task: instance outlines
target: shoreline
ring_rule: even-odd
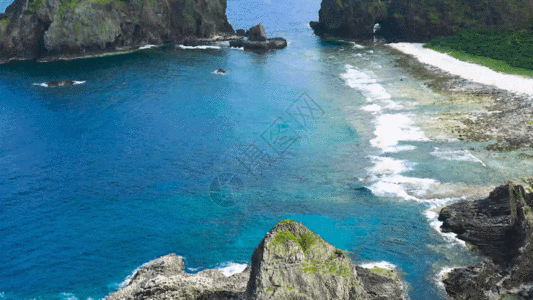
[[[7,65],[20,62],[50,63],[64,61],[69,61],[81,59],[97,58],[135,53],[141,51],[151,49],[158,49],[166,47],[175,48],[179,48],[180,46],[191,47],[199,47],[213,44],[219,42],[226,42],[243,39],[243,37],[235,35],[229,35],[227,36],[215,36],[212,38],[197,38],[195,46],[185,45],[187,40],[182,40],[176,43],[167,43],[155,45],[149,44],[141,44],[133,46],[122,47],[118,47],[114,49],[102,51],[91,51],[78,54],[61,54],[46,56],[35,59],[13,58],[0,61],[0,65]]]
[[[533,80],[522,76],[499,73],[479,65],[462,61],[442,53],[426,48],[422,48],[422,44],[398,43],[394,44],[385,44],[386,48],[403,56],[397,61],[410,72],[427,81],[427,86],[438,93],[451,97],[450,104],[476,105],[481,109],[469,110],[458,110],[448,115],[440,114],[439,119],[440,126],[449,133],[457,136],[459,140],[475,142],[486,142],[491,143],[483,148],[487,150],[502,152],[518,150],[528,151],[528,153],[520,153],[522,159],[533,158],[531,151],[533,147],[533,95]],[[511,83],[516,81],[516,78],[527,81],[531,85],[521,89],[511,87]],[[494,78],[504,78],[507,82],[498,86],[490,85]],[[489,75],[498,76],[491,79]],[[488,73],[479,75],[481,71]]]

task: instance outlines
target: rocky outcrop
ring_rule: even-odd
[[[252,255],[252,264],[241,273],[228,277],[215,270],[205,270],[195,274],[188,274],[183,271],[184,264],[182,258],[173,254],[162,257],[150,262],[135,272],[128,284],[118,291],[108,296],[106,300],[147,299],[168,299],[251,300],[267,299],[286,300],[333,300],[354,299],[397,300],[406,298],[400,279],[395,271],[376,268],[368,270],[355,266],[342,250],[336,248],[303,225],[295,221],[286,220],[277,224],[263,239]]]
[[[111,294],[106,298],[107,300],[146,299],[203,299],[224,300],[237,299],[245,290],[247,281],[249,277],[250,268],[246,269],[241,273],[228,277],[216,270],[206,270],[193,274],[188,274],[183,271],[184,265],[182,258],[174,254],[170,254],[159,258],[148,263],[134,273],[128,285],[116,292]]]
[[[266,34],[264,26],[260,22],[258,25],[251,27],[244,35],[249,39],[239,39],[230,41],[230,46],[233,47],[244,48],[244,50],[248,50],[258,52],[264,52],[269,50],[282,49],[287,47],[287,41],[283,38],[279,37],[273,38],[268,38]]]
[[[310,24],[317,34],[324,36],[359,38],[367,38],[372,37],[375,23],[381,23],[381,34],[389,38],[394,38],[399,40],[424,42],[438,35],[453,35],[463,28],[482,30],[492,29],[503,30],[529,26],[529,21],[533,15],[533,2],[524,0],[471,1],[465,0],[429,0],[425,1],[411,0],[323,0],[319,14],[319,22],[311,22]]]
[[[446,232],[453,232],[458,234],[458,238],[464,240],[483,255],[487,256],[488,260],[469,267],[455,269],[446,275],[443,281],[449,295],[456,299],[497,299],[512,296],[516,299],[533,299],[533,212],[531,208],[533,204],[533,193],[527,193],[522,185],[509,183],[494,190],[487,199],[472,202],[462,201],[443,208],[439,216],[439,220],[443,221],[442,230]]]
[[[265,32],[265,28],[260,22],[259,24],[250,28],[247,34],[249,40],[252,41],[258,41],[262,42],[267,40],[267,36]]]
[[[229,36],[234,34],[234,30],[227,20],[226,13],[226,0],[58,0],[16,0],[7,9],[0,22],[0,63],[12,60],[29,60],[61,56],[80,56],[98,53],[127,50],[150,44],[178,43],[189,37],[208,39],[218,36]]]

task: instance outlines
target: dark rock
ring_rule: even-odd
[[[226,71],[222,69],[218,69],[217,71],[216,69],[216,73],[221,74],[226,74]]]
[[[238,36],[245,37],[246,35],[246,31],[243,29],[238,29],[237,31],[236,29],[236,33]]]
[[[183,45],[186,46],[194,46],[192,47],[198,46],[198,39],[197,37],[189,36],[190,37],[186,37],[183,41]]]
[[[262,42],[267,41],[267,35],[266,35],[264,26],[260,23],[258,25],[251,27],[247,33],[248,40],[251,41],[257,41]]]
[[[237,40],[233,40],[229,42],[230,47],[235,47],[239,48],[244,47],[244,41],[241,39]]]
[[[527,1],[517,0],[497,0],[485,3],[477,1],[459,0],[425,1],[402,0],[322,0],[319,16],[319,22],[314,22],[310,24],[317,35],[326,36],[357,38],[372,38],[375,23],[380,23],[381,27],[379,34],[390,39],[424,42],[438,35],[453,35],[463,28],[467,28],[479,30],[505,30],[515,28],[529,27],[528,22],[533,15],[530,5]]]
[[[506,295],[529,294],[533,292],[528,286],[533,280],[533,212],[531,208],[533,201],[533,193],[526,193],[523,186],[510,183],[494,189],[486,199],[475,201],[462,201],[443,208],[439,216],[439,220],[443,221],[442,231],[457,233],[459,238],[476,247],[483,255],[487,256],[489,260],[464,268],[459,268],[452,271],[443,279],[447,293],[455,299],[497,299]]]
[[[74,84],[76,82],[68,80],[67,80],[65,81],[52,81],[45,83],[48,87],[66,86],[69,86]]]
[[[283,38],[272,38],[265,41],[259,41],[241,40],[243,39],[238,40],[234,40],[230,41],[230,47],[234,47],[243,48],[246,50],[257,52],[265,52],[271,50],[282,49],[287,47],[287,41]]]
[[[400,279],[395,271],[376,268],[368,270],[355,266],[342,250],[336,248],[301,224],[291,220],[286,220],[277,224],[265,237],[253,253],[252,264],[241,273],[228,277],[215,270],[205,270],[195,274],[188,274],[183,271],[184,264],[182,258],[173,254],[161,257],[148,263],[135,273],[129,283],[118,291],[109,295],[106,300],[174,299],[179,300],[258,300],[266,299],[289,300],[341,300],[345,299],[390,300],[406,299]]]

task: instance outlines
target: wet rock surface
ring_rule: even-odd
[[[268,38],[266,34],[264,26],[260,22],[259,24],[250,28],[243,36],[249,37],[245,39],[242,38],[230,41],[230,47],[244,48],[246,50],[262,53],[271,50],[282,49],[287,47],[287,41],[283,38],[279,37],[273,38]],[[242,34],[242,30],[240,33]]]
[[[533,193],[525,191],[524,186],[530,191],[532,186],[530,181],[523,186],[511,183],[496,188],[486,199],[474,201],[462,201],[443,208],[439,216],[439,220],[443,221],[442,230],[446,232],[452,232],[457,233],[459,238],[474,246],[482,255],[487,256],[487,260],[471,266],[454,269],[444,277],[443,282],[449,295],[456,299],[533,299],[533,212],[530,208],[533,204]]]
[[[171,299],[250,300],[255,299],[298,300],[321,300],[364,299],[389,300],[406,299],[402,283],[397,273],[392,270],[375,268],[370,270],[356,267],[343,251],[326,242],[319,236],[300,223],[290,220],[283,220],[267,233],[252,255],[252,264],[242,272],[228,277],[216,270],[205,270],[195,274],[188,274],[183,271],[184,266],[182,258],[173,254],[161,257],[146,264],[136,271],[129,282],[118,291],[109,295],[107,300],[146,299]]]
[[[440,69],[420,62],[411,56],[397,59],[397,65],[409,68],[415,75],[427,81],[426,85],[440,93],[453,97],[469,96],[474,101],[480,100],[483,106],[483,110],[470,111],[462,113],[455,118],[462,124],[448,130],[459,138],[457,139],[478,142],[489,142],[485,149],[496,151],[529,150],[533,147],[533,99],[531,95],[514,93],[491,86],[480,84],[445,72]]]

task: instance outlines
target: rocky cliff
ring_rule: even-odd
[[[134,274],[130,282],[120,290],[108,296],[106,300],[147,299],[165,299],[254,300],[265,299],[288,300],[338,300],[359,299],[392,300],[405,299],[402,283],[395,271],[376,268],[369,270],[355,266],[342,250],[336,248],[300,223],[290,220],[286,220],[279,223],[266,235],[252,255],[252,264],[241,273],[228,277],[216,270],[205,270],[196,274],[188,274],[183,271],[183,262],[180,257],[172,254],[154,260],[144,266]]]
[[[480,30],[494,29],[503,30],[521,27],[529,27],[533,14],[533,1],[527,0],[505,0],[483,1],[459,0],[322,0],[319,16],[319,22],[311,22],[311,25],[317,34],[324,36],[359,38],[372,38],[374,23],[381,23],[381,35],[390,38],[409,41],[419,41],[424,42],[437,35],[452,35],[464,28]]]
[[[226,0],[15,0],[0,17],[0,62],[11,60],[29,60],[49,57],[66,56],[82,56],[87,54],[126,50],[148,44],[159,44],[179,42],[188,37],[211,38],[217,35],[230,35],[234,33],[232,26],[228,23],[226,15]]]
[[[443,208],[439,216],[439,220],[443,221],[442,230],[446,232],[454,232],[458,234],[458,238],[464,240],[483,255],[487,256],[487,260],[472,266],[455,269],[445,276],[443,281],[449,295],[456,299],[533,299],[533,212],[531,208],[533,204],[533,193],[527,193],[523,186],[510,183],[494,190],[487,199],[476,201],[462,201]],[[526,188],[531,188],[531,184],[526,184]]]

